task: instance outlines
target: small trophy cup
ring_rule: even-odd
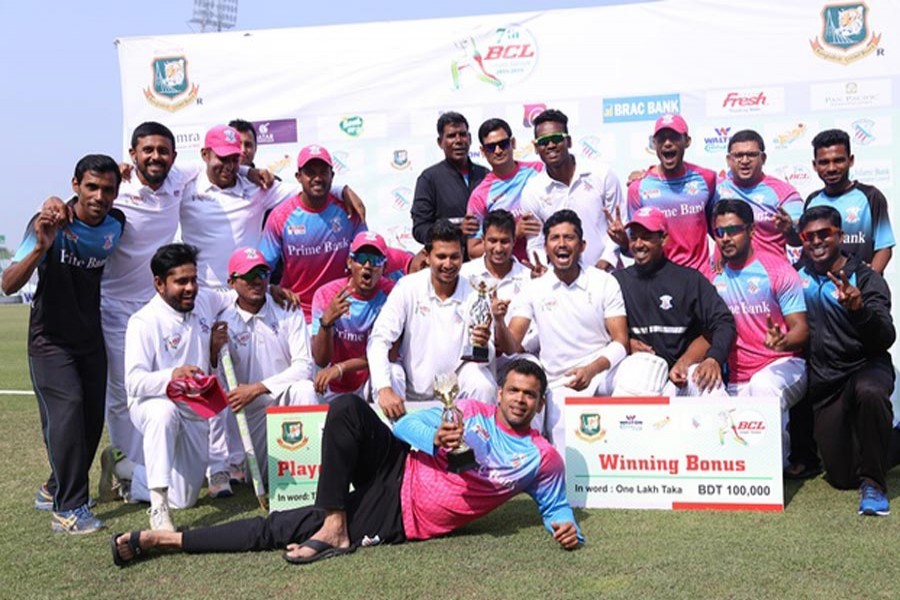
[[[459,425],[463,423],[462,411],[455,405],[455,399],[459,391],[458,379],[455,373],[437,374],[434,380],[434,396],[444,404],[441,417],[443,422]],[[447,453],[448,463],[448,471],[458,474],[478,467],[474,451],[462,440],[459,447]]]
[[[482,324],[486,325],[491,323],[491,304],[489,296],[496,288],[496,286],[490,286],[483,280],[477,280],[473,277],[469,281],[471,285],[477,292],[478,296],[469,308],[468,315],[468,323],[469,328]],[[464,348],[461,360],[480,363],[489,362],[489,347],[472,344],[471,337]]]

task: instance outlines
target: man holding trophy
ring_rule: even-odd
[[[458,374],[460,396],[493,403],[497,394],[493,364],[495,352],[491,340],[490,306],[486,288],[480,295],[466,279],[460,277],[464,239],[461,230],[445,218],[435,223],[428,243],[425,247],[429,268],[400,279],[387,299],[374,325],[369,339],[367,351],[371,382],[380,408],[389,419],[396,420],[406,413],[405,402],[417,402],[421,406],[435,406],[433,382],[436,374],[454,372]],[[399,363],[390,363],[389,353],[399,339]]]
[[[314,506],[272,513],[268,516],[181,532],[141,531],[114,535],[111,540],[114,563],[123,567],[150,549],[179,550],[192,553],[253,551],[286,547],[285,560],[299,565],[354,552],[358,547],[427,539],[444,535],[494,510],[522,491],[536,500],[546,530],[566,550],[577,549],[584,541],[566,497],[563,459],[539,433],[531,428],[531,420],[543,406],[548,381],[542,369],[531,360],[513,359],[501,376],[496,406],[469,399],[454,401],[455,374],[440,375],[434,383],[450,411],[465,418],[461,421],[444,417],[438,407],[404,415],[395,424],[392,432],[359,396],[343,395],[332,401],[323,432],[322,468]],[[449,455],[465,445],[478,466],[457,474]]]

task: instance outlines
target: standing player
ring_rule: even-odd
[[[232,412],[245,411],[256,459],[264,481],[267,475],[266,409],[270,406],[289,406],[318,404],[312,385],[313,369],[305,320],[299,312],[282,309],[267,293],[270,270],[265,260],[255,247],[242,247],[233,252],[228,262],[229,284],[237,295],[213,324],[210,357],[213,368],[217,367],[219,352],[223,346],[228,345],[238,385],[228,392],[228,402]],[[230,464],[241,465],[246,457],[237,428],[228,431],[228,448],[233,450],[227,459]],[[217,492],[211,481],[209,492],[213,495]],[[228,488],[221,484],[221,490],[230,490],[230,482]]]
[[[711,273],[708,234],[708,221],[716,196],[716,175],[713,171],[685,162],[684,155],[691,142],[686,121],[680,115],[668,114],[657,119],[654,129],[653,140],[659,163],[649,168],[641,178],[628,185],[628,219],[632,219],[641,207],[654,207],[662,211],[666,217],[668,233],[665,248],[666,257],[675,264],[696,269],[708,277]],[[629,241],[623,227],[615,237],[620,246],[627,247]]]
[[[417,179],[411,211],[413,236],[421,245],[427,243],[431,229],[439,219],[449,219],[460,223],[464,234],[470,236],[478,232],[478,221],[474,216],[466,214],[468,200],[472,192],[489,172],[486,168],[473,162],[469,157],[471,138],[467,119],[457,112],[445,112],[437,120],[438,145],[444,153],[445,159],[425,169]]]
[[[394,283],[383,275],[389,250],[383,237],[370,231],[357,234],[351,245],[347,265],[350,275],[330,282],[317,290],[313,299],[312,352],[316,365],[321,369],[315,377],[316,391],[328,401],[343,393],[352,393],[365,397],[369,396],[365,389],[369,379],[368,361],[366,355],[368,339],[376,318],[384,305]]]
[[[528,262],[526,243],[528,236],[538,235],[540,231],[540,223],[534,215],[522,212],[520,205],[521,195],[525,185],[532,177],[543,170],[544,166],[542,162],[518,162],[514,157],[516,142],[508,123],[501,119],[493,118],[487,120],[480,126],[478,134],[482,153],[492,169],[470,195],[466,212],[475,216],[482,222],[490,211],[502,209],[510,212],[516,219],[513,254],[518,260]],[[480,230],[467,240],[469,258],[481,257],[485,251],[483,238]]]
[[[480,363],[460,360],[467,342],[489,347],[492,361],[494,353],[489,324],[480,324],[470,328],[468,321],[468,308],[475,294],[469,282],[459,276],[463,258],[463,235],[458,227],[443,218],[432,229],[431,238],[425,248],[428,257],[429,269],[403,277],[393,289],[374,324],[368,343],[367,354],[373,391],[384,414],[391,419],[397,419],[406,413],[405,402],[435,402],[433,384],[435,375],[456,371],[458,375],[460,396],[493,402],[497,395],[492,362]],[[400,364],[391,363],[390,356],[399,339]]]
[[[766,254],[787,262],[786,245],[799,246],[800,242],[794,227],[802,212],[803,202],[797,191],[789,183],[764,174],[763,169],[766,161],[765,144],[761,136],[754,130],[741,130],[729,138],[727,160],[729,170],[728,177],[717,185],[717,193],[720,200],[741,200],[750,205],[753,212],[755,234],[753,238],[753,248],[759,255]]]
[[[528,282],[509,308],[510,319],[508,327],[498,318],[495,325],[498,347],[508,354],[524,352],[522,341],[531,324],[535,324],[541,349],[541,361],[547,371],[549,386],[543,427],[549,440],[561,455],[565,454],[564,400],[566,396],[609,395],[613,389],[616,367],[626,357],[628,340],[625,308],[618,282],[611,275],[592,266],[582,266],[580,258],[585,249],[580,219],[572,210],[560,210],[543,224],[543,236],[546,240],[546,253],[553,268],[551,272]]]
[[[31,219],[22,243],[2,276],[2,289],[5,294],[16,293],[38,271],[39,281],[30,312],[28,351],[31,376],[40,413],[43,437],[51,469],[50,478],[39,488],[35,502],[36,508],[53,510],[52,530],[74,534],[94,532],[104,526],[92,513],[89,506],[88,474],[103,431],[106,372],[106,358],[100,323],[100,279],[104,266],[123,233],[125,218],[121,212],[111,208],[121,180],[118,166],[112,158],[102,155],[87,155],[77,163],[72,181],[75,197],[68,202],[74,213],[74,221],[68,224],[46,209]]]
[[[856,255],[881,275],[892,256],[892,249],[895,243],[889,217],[887,202],[882,192],[873,186],[850,180],[850,170],[854,164],[849,134],[841,130],[832,129],[823,131],[816,135],[812,142],[814,153],[813,167],[825,185],[824,189],[814,192],[807,197],[804,208],[808,209],[817,206],[832,206],[841,214],[843,226],[843,250],[852,255]]]
[[[345,268],[351,242],[358,233],[366,230],[365,224],[356,216],[351,216],[341,202],[330,193],[334,173],[331,156],[323,146],[311,145],[303,148],[298,155],[298,169],[296,176],[302,188],[301,193],[279,205],[271,214],[266,224],[259,249],[272,269],[283,262],[284,270],[281,285],[297,294],[308,324],[312,317],[312,301],[315,291],[325,283],[341,276]]]
[[[568,117],[560,111],[549,108],[534,119],[535,133],[534,146],[546,167],[545,171],[531,178],[522,192],[521,209],[523,213],[531,213],[544,223],[555,213],[562,209],[570,209],[578,214],[583,224],[585,246],[582,257],[587,266],[595,266],[603,270],[611,270],[619,264],[619,247],[608,235],[609,223],[605,214],[624,214],[625,202],[618,179],[612,171],[601,165],[578,165],[574,156],[569,153],[571,142],[567,127]],[[545,239],[538,233],[529,237],[527,246],[529,254],[543,250]]]
[[[771,396],[779,398],[781,403],[783,434],[783,462],[787,463],[790,448],[787,430],[789,411],[805,394],[807,381],[806,366],[802,353],[808,337],[806,306],[800,281],[795,270],[781,257],[755,251],[751,243],[755,233],[753,210],[748,203],[740,200],[721,200],[713,209],[714,228],[713,234],[725,264],[722,272],[714,278],[713,283],[735,317],[738,338],[731,351],[728,362],[730,371],[729,392],[739,396]]]

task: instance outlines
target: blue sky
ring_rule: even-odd
[[[45,196],[53,194],[65,197],[71,192],[70,183],[75,162],[86,153],[107,153],[118,159],[122,140],[120,81],[114,39],[121,37],[191,33],[192,0],[159,0],[149,3],[104,0],[31,2],[5,1],[0,12],[5,31],[0,38],[0,53],[4,58],[3,74],[5,81],[0,90],[6,128],[0,150],[9,182],[2,202],[3,214],[0,220],[0,235],[6,235],[6,246],[12,250],[18,245],[26,222]],[[242,30],[488,14],[631,3],[627,0],[520,0],[513,2],[497,0],[397,0],[387,3],[358,0],[335,0],[320,3],[283,0],[239,0],[237,29]]]

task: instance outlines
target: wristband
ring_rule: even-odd
[[[334,327],[334,323],[333,322],[330,324],[326,325],[324,320],[321,316],[319,319],[319,323],[322,328],[326,329],[330,329]]]
[[[343,378],[344,372],[342,367],[340,363],[339,363],[332,365],[337,369],[339,374],[338,378]]]

